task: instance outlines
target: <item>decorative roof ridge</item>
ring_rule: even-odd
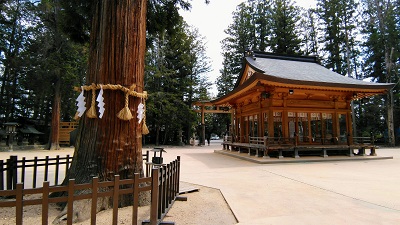
[[[309,62],[320,64],[318,57],[319,56],[309,56],[291,55],[285,54],[271,53],[259,51],[253,51],[253,57],[260,58],[266,58],[277,59],[294,61]]]

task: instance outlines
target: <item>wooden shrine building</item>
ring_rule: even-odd
[[[253,52],[244,58],[243,67],[233,90],[226,95],[211,102],[214,106],[229,106],[232,113],[232,122],[230,130],[229,139],[224,141],[224,147],[229,147],[241,149],[247,148],[250,155],[253,148],[257,155],[263,153],[266,158],[273,151],[278,152],[281,157],[283,151],[290,151],[298,158],[298,151],[311,150],[323,150],[323,156],[327,156],[326,150],[345,150],[347,155],[352,155],[352,149],[362,149],[367,146],[371,147],[371,154],[375,154],[375,149],[368,140],[354,140],[352,128],[351,101],[386,93],[395,84],[385,83],[373,83],[355,79],[338,74],[320,65],[316,57],[310,56],[298,56],[280,55],[261,52]],[[359,143],[369,143],[365,145]]]

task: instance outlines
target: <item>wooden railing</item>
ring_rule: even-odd
[[[78,200],[91,199],[91,224],[96,224],[97,202],[100,197],[112,197],[112,224],[116,225],[118,220],[118,212],[119,196],[127,194],[133,195],[132,220],[132,224],[137,224],[138,220],[138,200],[140,192],[151,191],[151,196],[150,219],[143,222],[151,225],[160,223],[168,211],[179,194],[180,156],[176,160],[167,165],[152,169],[152,173],[151,177],[140,178],[140,174],[135,174],[133,179],[127,179],[121,180],[119,175],[114,176],[114,181],[109,181],[99,182],[98,178],[94,177],[91,183],[81,184],[76,184],[74,179],[70,179],[67,186],[51,186],[49,181],[43,182],[43,186],[39,188],[24,189],[24,183],[17,183],[15,190],[0,190],[0,198],[8,200],[0,200],[0,207],[15,207],[16,213],[16,225],[23,225],[23,217],[24,207],[30,205],[41,205],[41,210],[42,224],[48,224],[49,203],[67,203],[67,225],[73,224],[73,202]],[[65,192],[68,196],[56,197],[48,197],[55,192]],[[38,194],[40,198],[30,199],[24,199],[24,196]],[[75,194],[82,190],[88,191],[88,194]],[[9,198],[11,197],[15,197],[15,200]]]
[[[69,155],[62,157],[58,155],[54,158],[47,157],[40,159],[37,156],[33,159],[27,159],[24,157],[19,161],[17,156],[11,156],[6,161],[0,160],[0,190],[8,189],[6,190],[16,189],[16,183],[23,183],[23,188],[37,188],[38,179],[40,184],[40,182],[47,181],[51,182],[51,185],[57,185],[62,182],[64,178],[69,167],[73,157]],[[27,181],[27,177],[32,178]],[[50,177],[51,174],[54,177]]]
[[[61,158],[58,154],[54,159],[47,156],[44,158],[35,157],[34,159],[27,159],[24,157],[21,159],[14,155],[5,160],[0,160],[0,190],[9,190],[16,189],[16,183],[23,183],[23,188],[35,188],[42,184],[45,181],[49,181],[52,186],[59,185],[64,179],[72,161],[73,157],[69,155]],[[143,154],[143,162],[149,162],[149,151]],[[147,178],[150,174],[151,166],[147,166],[145,175]]]
[[[313,140],[312,144],[308,143],[300,143],[296,134],[292,138],[274,137],[248,137],[249,142],[236,142],[232,141],[231,136],[226,136],[222,144],[224,150],[237,150],[241,153],[243,148],[251,156],[255,151],[255,155],[259,157],[261,152],[265,158],[269,158],[268,153],[275,151],[279,152],[278,158],[283,158],[283,152],[293,152],[295,158],[299,157],[298,151],[316,151],[322,150],[322,156],[327,157],[327,151],[341,151],[350,156],[354,156],[353,150],[358,150],[357,155],[366,155],[365,151],[368,147],[370,150],[370,155],[376,156],[376,147],[374,143],[374,137],[352,137],[347,136],[345,143],[337,137],[329,137],[314,139]]]

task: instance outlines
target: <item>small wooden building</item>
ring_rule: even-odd
[[[230,130],[231,141],[238,143],[252,143],[251,137],[265,137],[293,139],[296,146],[307,146],[327,144],[327,143],[347,146],[353,144],[351,105],[352,100],[370,97],[374,95],[386,93],[395,84],[367,82],[340,75],[320,65],[316,57],[308,56],[298,56],[280,55],[261,52],[254,52],[244,58],[243,67],[233,91],[222,97],[211,102],[214,105],[230,106],[232,113],[232,126]]]

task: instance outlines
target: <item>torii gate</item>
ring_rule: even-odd
[[[199,101],[192,104],[192,106],[195,106],[200,107],[200,109],[194,109],[195,112],[200,113],[201,113],[201,123],[202,129],[201,134],[202,140],[201,145],[205,145],[205,113],[221,113],[226,114],[230,113],[231,115],[231,121],[233,121],[233,112],[231,107],[230,106],[222,105],[215,105],[209,101]]]

